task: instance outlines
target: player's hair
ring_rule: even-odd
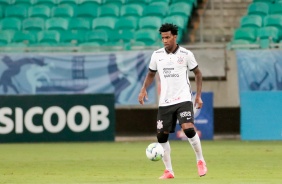
[[[169,23],[164,23],[166,24],[162,24],[159,30],[160,34],[163,32],[166,32],[171,31],[172,35],[178,35],[178,27],[176,25]]]

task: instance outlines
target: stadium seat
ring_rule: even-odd
[[[92,24],[92,28],[95,29],[104,29],[113,30],[115,27],[115,23],[117,19],[116,18],[108,17],[100,17],[93,19]]]
[[[45,23],[44,19],[35,17],[33,18],[27,18],[23,20],[22,24],[23,30],[34,31],[39,31],[44,30],[45,24]]]
[[[67,5],[73,7],[79,6],[77,5],[81,2],[78,0],[58,0],[58,5],[61,6]]]
[[[243,17],[242,16],[240,26],[243,27],[250,27],[259,28],[263,26],[263,22],[261,16],[257,15],[247,15]]]
[[[38,5],[34,6],[31,6],[28,10],[28,16],[31,17],[36,17],[46,19],[50,17],[51,13],[50,8],[48,6],[44,5]]]
[[[269,4],[265,3],[258,2],[256,3],[251,3],[248,7],[248,15],[258,15],[262,17],[262,18],[268,14],[269,10]]]
[[[90,6],[91,7],[96,6],[94,7],[100,6],[103,2],[103,0],[80,0],[80,5]]]
[[[254,3],[260,2],[264,3],[271,4],[275,2],[275,0],[253,0]]]
[[[269,14],[274,15],[282,15],[282,3],[279,3],[271,5]]]
[[[134,39],[134,37],[135,31],[129,30],[120,30],[113,39],[112,41],[122,42],[125,43],[129,43],[133,41]]]
[[[6,30],[0,30],[0,44],[1,46],[9,44],[12,40],[12,39],[14,32],[13,32]]]
[[[264,22],[264,26],[273,26],[278,28],[282,33],[282,15],[267,15],[266,17],[265,15]]]
[[[10,5],[10,0],[0,0],[0,6],[3,10],[4,13],[5,8]]]
[[[37,37],[38,43],[46,43],[50,44],[51,42],[51,44],[55,43],[59,43],[60,41],[60,33],[58,31],[52,30],[48,30],[46,31],[42,31],[38,32]]]
[[[158,17],[148,16],[146,17],[144,17],[140,18],[139,23],[139,29],[151,29],[157,32],[157,31],[161,25],[162,23],[162,19]]]
[[[196,7],[197,5],[197,0],[171,0],[171,5],[178,3],[183,3],[191,5],[193,8],[193,6]]]
[[[170,1],[171,0],[148,0],[148,4],[150,5],[159,4],[169,5]]]
[[[85,37],[86,31],[67,31],[62,34],[61,35],[61,43],[66,43],[74,45],[77,45],[84,42],[85,41]]]
[[[49,7],[50,8],[51,8],[57,5],[57,0],[34,0],[34,4],[37,5],[45,5]]]
[[[87,4],[82,4],[84,5],[81,5],[77,8],[76,13],[76,17],[84,18],[89,19],[91,19],[92,21],[92,19],[97,17],[98,11],[98,7],[99,7],[98,5],[92,6],[91,6]]]
[[[253,43],[257,41],[257,29],[253,28],[239,28],[235,30],[234,39],[235,40],[245,40],[249,42],[249,43]]]
[[[118,19],[116,23],[115,24],[115,30],[119,31],[120,30],[133,30],[137,29],[137,23],[134,19],[130,18],[123,17],[123,18]]]
[[[24,43],[28,45],[29,44],[37,43],[36,42],[36,35],[34,33],[27,31],[17,31],[19,32],[15,32],[13,39],[13,42],[18,43]]]
[[[154,44],[158,39],[157,38],[157,32],[155,31],[149,30],[145,30],[139,29],[141,30],[136,31],[135,36],[134,36],[136,41],[144,42],[145,44],[149,46],[150,45]]]
[[[144,7],[148,5],[148,0],[127,0],[126,4],[133,4],[142,5],[140,6]]]
[[[108,41],[108,36],[106,31],[104,30],[95,30],[87,32],[85,41],[88,42],[96,42],[100,44],[103,44]]]
[[[15,0],[14,3],[14,5],[18,5],[23,6],[27,8],[33,5],[34,4],[34,0]]]
[[[98,10],[98,17],[119,17],[119,6],[112,4],[108,5],[104,5],[99,7]]]
[[[259,39],[260,47],[264,49],[267,48],[269,48],[271,43],[278,43],[279,41],[279,37],[280,37],[279,33],[279,29],[275,27],[263,27],[259,29],[258,28],[257,36]]]
[[[126,3],[126,0],[104,0],[103,4],[106,5],[112,4],[115,5],[119,6],[119,7]]]
[[[26,17],[27,15],[27,8],[23,6],[19,6],[21,5],[17,6],[7,6],[5,10],[5,16],[8,17],[14,17],[22,19]]]
[[[121,8],[120,12],[120,16],[125,17],[134,17],[138,18],[142,16],[143,8],[141,5],[133,4],[125,4],[127,5],[123,5]]]
[[[175,3],[177,4],[172,4],[169,9],[169,16],[178,15],[183,16],[187,21],[188,17],[190,17],[192,10],[192,6],[186,3]]]
[[[55,17],[70,18],[74,16],[74,11],[72,6],[68,5],[64,5],[64,6],[53,7],[51,12],[51,16]]]
[[[64,18],[56,17],[52,17],[54,18],[47,19],[45,22],[45,27],[47,30],[51,30],[64,31],[68,29],[68,25],[69,23],[68,19]]]
[[[0,18],[4,17],[3,16],[3,11],[1,6],[0,8]]]
[[[167,17],[163,19],[162,23],[172,23],[178,26],[178,27],[180,31],[185,29],[187,25],[186,21],[185,23],[185,18],[182,16],[177,15],[173,15],[171,16],[167,16]]]
[[[17,18],[10,17],[6,17],[8,18],[0,19],[0,30],[12,30],[16,31],[21,30],[21,20]]]
[[[161,18],[165,17],[168,13],[168,6],[156,5],[149,5],[151,6],[147,6],[143,11],[143,16],[157,16]]]
[[[91,21],[88,20],[83,18],[74,18],[70,20],[69,25],[69,30],[77,30],[75,31],[81,30],[85,30],[83,31],[90,30],[91,28]]]

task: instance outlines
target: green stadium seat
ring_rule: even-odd
[[[4,11],[6,7],[10,5],[10,0],[0,0],[0,6],[3,10]]]
[[[140,18],[139,23],[139,29],[151,29],[156,31],[157,33],[157,31],[160,27],[162,23],[162,19],[160,17],[146,16],[148,17],[144,17]]]
[[[47,44],[51,43],[52,44],[61,42],[60,41],[60,33],[58,31],[52,30],[44,30],[46,31],[41,31],[37,33],[37,37],[38,43],[49,43]]]
[[[83,18],[74,18],[70,20],[69,25],[69,30],[84,30],[84,31],[92,29],[91,28],[91,21],[88,20]]]
[[[10,17],[6,17],[8,18],[0,19],[0,30],[12,30],[16,31],[21,30],[22,26],[21,28],[21,20],[17,18]]]
[[[264,3],[271,4],[275,2],[275,0],[253,0],[253,3],[261,2]]]
[[[24,43],[28,45],[29,44],[37,43],[36,42],[36,35],[34,33],[27,31],[17,31],[19,32],[15,32],[13,39],[13,42],[18,43]]]
[[[13,36],[14,32],[13,31],[5,30],[0,30],[0,44],[1,46],[6,45],[10,43],[11,43]]]
[[[277,43],[279,42],[280,32],[279,34],[279,29],[275,27],[263,27],[259,29],[258,28],[257,36],[259,39],[260,47],[264,49],[267,48],[269,48],[271,43]]]
[[[75,7],[79,5],[80,1],[78,0],[58,0],[58,5],[60,6],[69,5],[67,6]]]
[[[144,42],[147,46],[152,45],[156,42],[158,41],[158,39],[156,31],[150,30],[145,30],[139,29],[141,30],[136,31],[135,36],[134,36],[136,41],[139,42]]]
[[[23,30],[33,31],[37,32],[35,31],[39,31],[44,30],[45,26],[45,22],[44,19],[35,17],[30,17],[32,18],[27,18],[23,20],[22,24]]]
[[[4,17],[3,16],[3,10],[1,6],[0,8],[0,18]]]
[[[171,0],[171,5],[178,3],[183,3],[191,5],[192,7],[195,6],[196,8],[197,4],[197,0]]]
[[[38,5],[34,6],[31,6],[28,10],[28,16],[31,17],[43,18],[46,19],[50,17],[51,13],[51,11],[49,7],[45,5]]]
[[[101,5],[102,3],[103,5],[103,0],[80,0],[80,5],[83,5],[93,7],[93,6],[96,7]]]
[[[112,4],[115,5],[119,6],[119,7],[126,3],[126,0],[104,0],[103,4],[106,5]]]
[[[282,15],[267,15],[266,17],[265,15],[264,22],[264,26],[272,26],[276,27],[282,31]]]
[[[246,40],[250,42],[248,43],[253,43],[257,41],[257,29],[255,28],[239,28],[235,30],[234,39],[235,40]]]
[[[64,6],[53,7],[51,12],[51,16],[54,17],[70,18],[74,16],[74,11],[72,6],[68,5],[64,5]]]
[[[106,31],[104,30],[95,30],[87,32],[85,41],[88,42],[96,42],[100,44],[103,44],[107,42],[108,40],[108,35]]]
[[[282,15],[282,3],[276,3],[278,4],[274,4],[270,6],[270,10],[269,14],[274,15]]]
[[[49,7],[50,8],[55,7],[53,6],[57,6],[57,0],[34,0],[34,4],[37,5],[45,5]]]
[[[15,0],[13,5],[18,5],[23,6],[27,8],[33,5],[34,4],[34,0]]]
[[[256,49],[260,48],[259,44],[254,43],[256,44],[249,42],[251,41],[243,40],[232,40],[228,45],[227,47],[230,49],[247,49],[256,48]]]
[[[148,5],[148,0],[127,0],[126,4],[135,4],[140,5],[144,7]]]
[[[181,3],[176,3],[171,5],[169,9],[169,16],[178,15],[182,16],[186,18],[187,21],[188,17],[190,17],[192,10],[192,6],[186,3],[183,3],[179,2]]]
[[[168,16],[165,18],[164,18],[162,23],[171,23],[177,26],[178,26],[178,27],[180,31],[186,29],[187,23],[186,24],[185,19],[183,16],[175,15],[171,15],[173,16]]]
[[[27,15],[27,8],[23,6],[7,6],[5,10],[5,16],[8,17],[14,17],[22,19],[26,17]]]
[[[94,19],[93,18],[92,25],[92,29],[104,29],[113,30],[115,27],[115,23],[117,19],[116,18],[108,17],[98,17]]]
[[[125,43],[129,43],[133,41],[135,37],[134,38],[135,34],[135,31],[129,30],[120,30],[116,35],[112,41],[122,42]]]
[[[82,4],[84,5],[81,5],[77,8],[76,13],[76,17],[84,18],[89,19],[91,19],[92,21],[92,19],[97,17],[98,13],[98,7],[99,7],[98,5],[92,6],[91,6],[87,4]]]
[[[121,8],[120,12],[120,16],[125,17],[134,17],[138,18],[142,16],[143,8],[141,5],[133,4],[125,4],[127,5],[123,5]]]
[[[149,5],[159,4],[168,5],[170,4],[170,0],[150,0],[148,1]]]
[[[99,7],[98,10],[98,17],[119,17],[119,6],[112,4],[108,5],[104,5]]]
[[[265,3],[258,2],[256,3],[251,3],[248,7],[248,15],[259,15],[263,18],[265,16],[269,13],[269,4]]]
[[[123,17],[123,18],[118,19],[116,23],[115,24],[115,30],[119,31],[120,30],[136,30],[138,25],[137,26],[137,22],[134,19],[130,18]]]
[[[147,6],[143,11],[143,16],[157,16],[162,18],[166,16],[168,13],[168,6],[156,5],[149,5],[151,6]]]
[[[67,31],[62,34],[61,35],[61,43],[66,43],[74,45],[77,45],[84,42],[85,41],[85,37],[86,31]]]
[[[259,28],[263,26],[263,22],[261,16],[257,15],[245,15],[247,16],[243,16],[241,19],[241,21],[240,26],[243,27],[250,27]]]
[[[45,21],[45,28],[48,30],[52,30],[63,31],[68,30],[68,26],[69,22],[68,19],[64,18],[56,17],[52,17],[54,18],[50,18]]]

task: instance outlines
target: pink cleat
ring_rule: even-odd
[[[205,176],[207,172],[207,170],[206,163],[201,160],[199,160],[197,164],[198,169],[198,173],[200,177]]]
[[[163,175],[160,177],[158,178],[161,179],[173,179],[174,178],[174,174],[169,171],[170,170],[165,170]]]

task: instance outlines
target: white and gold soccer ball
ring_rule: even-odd
[[[162,146],[160,145],[162,144],[156,143],[151,143],[151,145],[150,143],[146,149],[146,155],[149,160],[154,161],[158,161],[163,158],[164,154],[164,151]]]

